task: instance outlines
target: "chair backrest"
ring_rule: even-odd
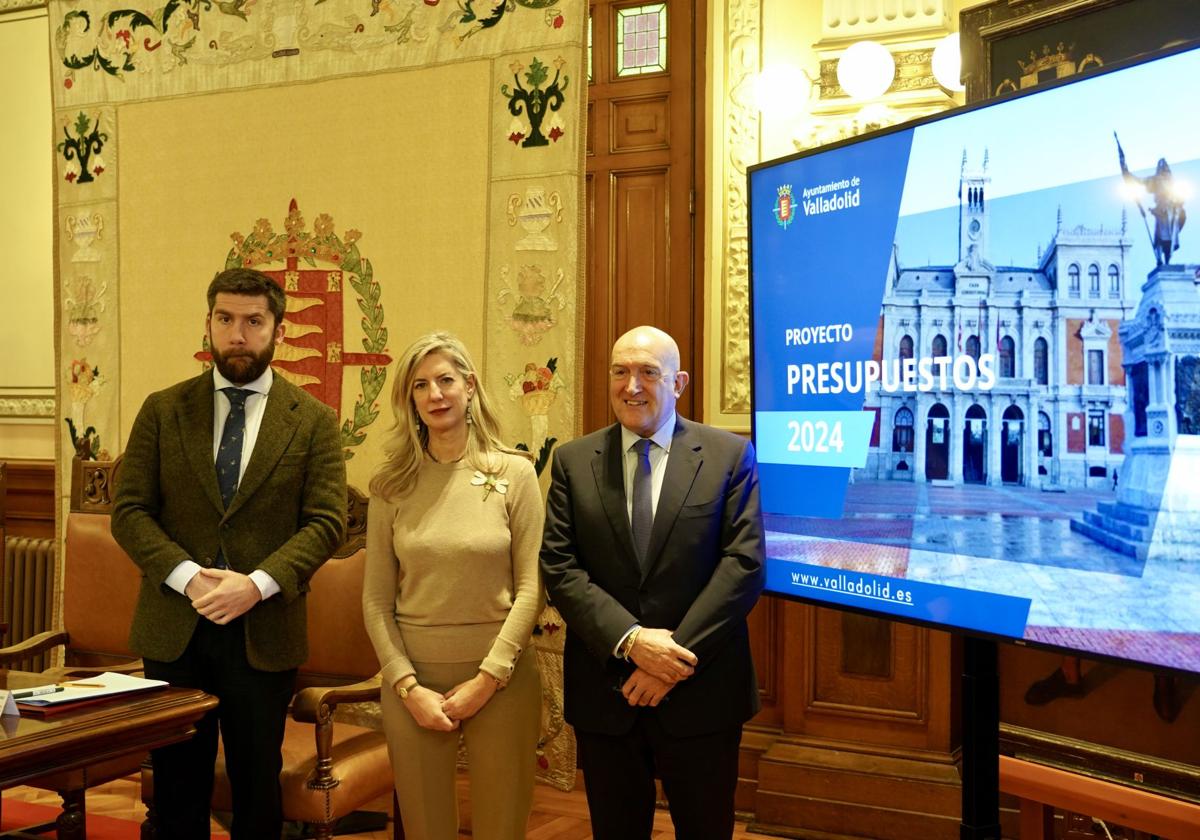
[[[112,492],[121,461],[84,461],[77,457],[72,462],[70,511],[67,518],[63,556],[62,590],[63,594],[62,626],[70,635],[65,664],[72,666],[100,666],[124,663],[138,658],[128,648],[129,619],[132,615],[140,583],[140,573],[128,556],[113,539],[110,528]]]
[[[140,572],[129,557],[117,544],[111,535],[109,514],[70,512],[67,523],[63,575],[63,626],[70,636],[66,665],[99,665],[133,660],[137,658],[128,648],[129,619],[133,613],[141,578]]]
[[[361,599],[365,549],[360,549],[347,557],[330,559],[313,576],[308,597],[308,658],[301,668],[301,684],[326,685],[357,681],[378,673],[379,665],[364,626]]]

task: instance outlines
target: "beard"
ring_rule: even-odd
[[[236,385],[244,385],[255,380],[263,374],[272,361],[275,347],[273,342],[264,350],[256,354],[246,349],[223,354],[214,347],[210,336],[210,345],[213,362],[221,375]]]

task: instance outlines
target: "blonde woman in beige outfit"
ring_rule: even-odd
[[[382,668],[384,723],[404,830],[409,840],[456,840],[458,829],[455,774],[460,731],[468,753],[473,836],[478,840],[523,840],[531,804],[536,745],[540,727],[540,682],[530,638],[543,600],[537,564],[545,514],[536,474],[527,456],[504,446],[475,368],[462,342],[447,333],[435,333],[414,341],[397,364],[391,398],[397,426],[384,462],[372,480],[363,599],[364,621]]]

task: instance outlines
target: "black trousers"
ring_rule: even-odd
[[[152,751],[157,835],[160,840],[208,840],[210,808],[218,732],[222,740],[227,773],[232,787],[233,817],[230,840],[275,840],[282,832],[282,810],[279,777],[282,764],[281,749],[288,706],[294,691],[296,671],[268,672],[255,669],[247,663],[243,619],[220,626],[201,618],[184,654],[172,663],[144,659],[146,677],[165,680],[175,686],[198,688],[219,698],[219,706],[199,720],[194,738]]]
[[[661,779],[678,840],[730,840],[734,826],[734,808],[741,726],[697,737],[675,738],[665,732],[653,711],[642,710],[633,729],[627,735],[615,736],[575,731],[591,820],[594,840],[650,840],[655,806],[655,776]]]

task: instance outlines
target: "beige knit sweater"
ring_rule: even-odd
[[[383,685],[392,686],[416,672],[411,662],[450,663],[481,661],[480,669],[504,683],[509,679],[521,651],[528,645],[543,601],[538,565],[544,510],[536,473],[527,458],[503,454],[505,470],[491,479],[507,483],[503,493],[480,482],[490,478],[462,462],[439,464],[425,458],[411,493],[395,500],[372,497],[369,510],[363,604],[365,626],[381,664]]]

